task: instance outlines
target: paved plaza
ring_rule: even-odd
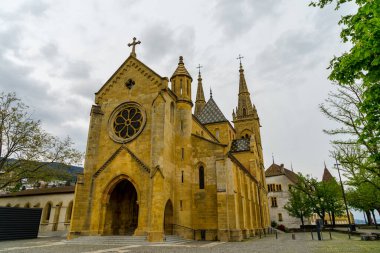
[[[295,233],[295,240],[292,240],[292,234],[278,234],[278,239],[272,234],[265,237],[250,239],[243,242],[204,242],[194,241],[173,242],[161,243],[132,243],[125,245],[118,245],[93,243],[84,241],[74,243],[66,241],[64,237],[58,236],[40,237],[36,239],[26,240],[4,241],[0,242],[0,253],[4,252],[21,253],[19,252],[42,253],[46,252],[67,253],[74,253],[78,252],[93,253],[99,253],[154,252],[160,253],[165,252],[221,252],[225,253],[232,252],[237,253],[242,252],[258,252],[263,253],[267,252],[282,253],[318,253],[341,252],[349,253],[358,252],[380,252],[380,241],[361,241],[359,236],[353,236],[350,240],[346,234],[338,233],[332,233],[332,241],[329,234],[325,232],[323,241],[312,240],[310,233]]]

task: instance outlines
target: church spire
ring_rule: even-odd
[[[244,70],[241,61],[242,57],[243,58],[240,54],[238,58],[240,62],[239,73],[239,85],[238,102],[238,106],[236,112],[236,117],[233,119],[236,120],[246,118],[253,116],[255,116],[255,110],[254,106],[253,106],[250,98],[250,94],[248,90],[244,74]]]
[[[195,115],[199,115],[203,109],[206,103],[203,89],[202,80],[200,69],[203,66],[199,65],[197,68],[199,69],[198,78],[198,84],[196,98],[195,105],[195,109],[194,113]]]

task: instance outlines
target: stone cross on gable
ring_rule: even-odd
[[[133,41],[132,43],[128,43],[129,48],[131,46],[132,46],[132,50],[131,55],[132,56],[136,57],[135,48],[136,45],[141,44],[141,41],[137,41],[136,43],[136,36],[135,38],[134,36]]]

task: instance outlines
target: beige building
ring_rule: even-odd
[[[273,163],[265,172],[268,194],[268,198],[270,214],[270,220],[274,221],[278,224],[282,224],[288,228],[300,228],[301,220],[297,218],[290,216],[288,212],[284,207],[289,200],[290,196],[289,190],[293,185],[297,183],[297,175],[292,171],[285,168],[283,164],[278,165],[273,162]],[[305,217],[304,224],[308,224],[308,218]]]
[[[260,132],[259,118],[250,97],[241,63],[239,73],[239,100],[237,108],[233,113],[233,125],[227,120],[212,97],[206,102],[203,91],[201,73],[198,77],[197,92],[195,103],[195,114],[192,113],[193,101],[192,97],[193,79],[186,68],[182,56],[170,79],[160,76],[136,57],[135,46],[139,43],[134,40],[132,44],[132,53],[95,95],[95,103],[92,108],[83,176],[79,176],[76,187],[73,214],[69,238],[82,235],[146,235],[149,241],[162,241],[166,235],[173,234],[186,238],[201,240],[239,241],[250,236],[269,226],[269,217]]]
[[[0,206],[13,207],[36,208],[43,208],[42,213],[39,230],[40,232],[65,230],[69,229],[71,218],[73,205],[74,191],[74,186],[66,186],[68,187],[45,188],[33,189],[0,195]]]

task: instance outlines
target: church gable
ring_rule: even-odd
[[[97,104],[101,103],[109,98],[115,97],[115,94],[120,96],[121,94],[125,98],[139,94],[149,90],[157,90],[161,87],[166,88],[168,84],[168,77],[162,77],[155,72],[135,57],[129,56],[125,61],[118,69],[106,82],[96,94],[95,92],[95,101]]]

